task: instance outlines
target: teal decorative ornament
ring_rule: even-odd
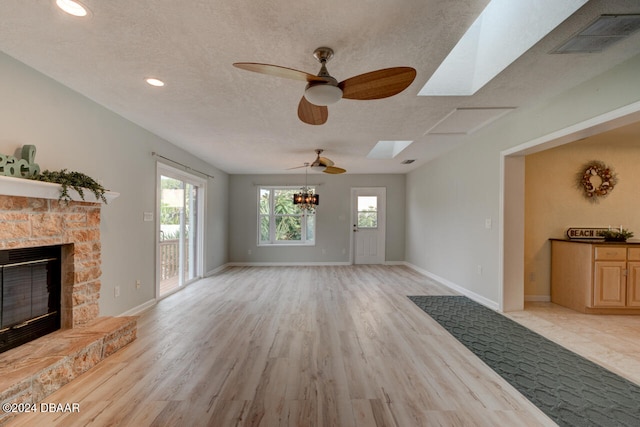
[[[35,145],[23,145],[21,152],[21,159],[8,155],[0,154],[0,175],[21,178],[33,178],[39,174],[40,170],[39,165],[35,163],[35,159],[36,149]]]

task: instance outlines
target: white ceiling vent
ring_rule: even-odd
[[[550,53],[588,53],[599,52],[607,48],[614,43],[628,37],[640,28],[640,14],[627,14],[623,15],[602,15],[578,33]]]

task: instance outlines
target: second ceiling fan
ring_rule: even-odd
[[[323,173],[334,174],[341,174],[346,172],[346,169],[335,166],[335,163],[331,160],[325,157],[321,157],[321,153],[325,150],[320,149],[316,149],[315,151],[317,155],[316,159],[311,163],[305,163],[304,165],[291,168],[289,169],[296,169],[304,167],[310,167],[314,169],[321,169]]]
[[[395,67],[377,70],[355,76],[339,82],[327,72],[326,64],[333,56],[333,49],[326,47],[319,47],[314,52],[314,56],[321,64],[320,72],[316,75],[293,69],[276,65],[246,62],[233,63],[235,67],[251,71],[274,76],[307,82],[307,86],[298,106],[298,116],[303,122],[313,125],[320,125],[326,123],[328,116],[328,110],[327,106],[336,102],[343,98],[358,100],[371,100],[389,97],[400,93],[412,83],[416,75],[416,70],[410,67]]]

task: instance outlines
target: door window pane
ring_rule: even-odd
[[[358,223],[358,228],[377,228],[378,215],[377,208],[378,198],[375,196],[358,196],[357,201],[358,215],[357,213]]]

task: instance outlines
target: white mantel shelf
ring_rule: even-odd
[[[53,199],[57,200],[60,196],[61,187],[59,184],[43,182],[29,179],[0,176],[0,195],[28,197],[35,198]],[[74,189],[69,188],[69,194],[73,201],[83,201],[93,203],[103,203],[102,200],[96,198],[93,193],[89,190],[84,191],[84,201]],[[104,195],[108,203],[109,203],[121,194],[111,191],[106,191]]]

